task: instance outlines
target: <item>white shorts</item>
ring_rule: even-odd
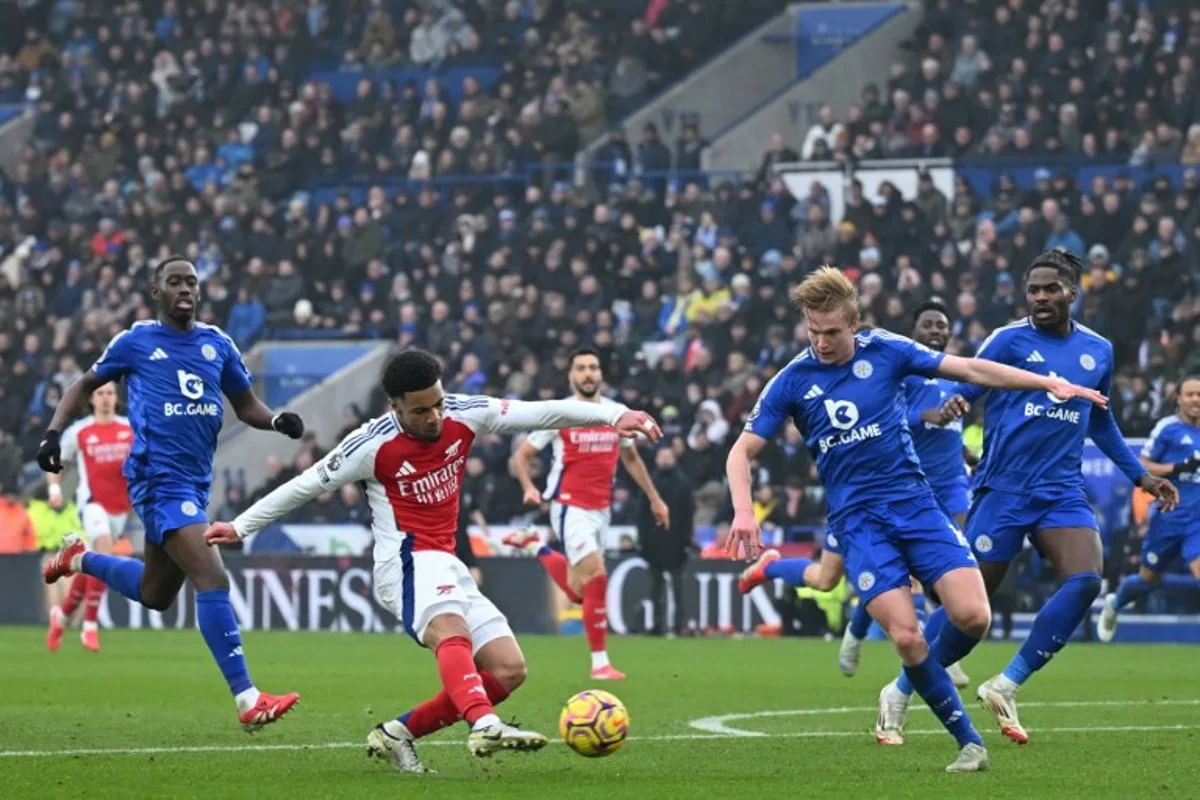
[[[390,559],[376,563],[374,570],[375,591],[381,603],[401,621],[407,633],[423,646],[426,629],[432,619],[441,614],[455,614],[464,618],[471,635],[474,653],[495,639],[514,636],[505,617],[489,599],[482,594],[466,566],[453,554],[440,551],[419,551],[407,554],[403,551]]]
[[[603,537],[610,524],[611,509],[593,510],[561,505],[557,502],[552,502],[550,512],[551,528],[561,543],[569,563],[574,566],[591,554],[601,552]]]
[[[121,514],[109,514],[99,503],[89,503],[84,505],[80,512],[81,521],[85,538],[89,544],[95,541],[99,536],[111,536],[114,540],[124,535],[129,512]]]

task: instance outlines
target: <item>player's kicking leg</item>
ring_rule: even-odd
[[[424,642],[435,654],[445,694],[459,717],[465,720],[471,728],[467,744],[470,753],[478,757],[486,757],[503,750],[530,751],[541,750],[548,742],[544,735],[502,722],[495,712],[494,703],[503,700],[524,678],[524,662],[513,638],[510,645],[492,642],[492,651],[484,655],[483,662],[505,673],[509,682],[507,686],[491,671],[481,672],[473,657],[471,635],[464,617],[456,613],[442,613],[432,618],[424,632]],[[407,721],[420,729],[410,715]],[[516,648],[515,653],[503,651]]]
[[[548,741],[543,735],[500,722],[494,708],[525,680],[525,661],[503,614],[479,591],[466,567],[451,554],[438,551],[411,552],[376,563],[374,578],[380,599],[401,621],[408,635],[434,653],[443,689],[437,695],[400,716],[380,725],[368,734],[368,754],[390,761],[396,768],[408,772],[424,772],[413,742],[462,719],[469,724],[468,751],[482,758],[500,750],[532,751],[543,748]]]
[[[417,706],[394,719],[380,724],[369,732],[367,740],[367,752],[369,756],[386,761],[399,771],[414,773],[432,772],[421,762],[416,749],[417,740],[456,723],[461,716],[449,694],[444,690],[433,698]],[[488,698],[494,707],[508,698],[525,681],[526,669],[523,654],[504,622],[500,621],[503,627],[502,635],[479,648],[474,657],[474,662]],[[477,630],[475,635],[486,635],[486,630]],[[539,735],[517,730],[525,735],[535,737]],[[521,749],[537,749],[533,746],[529,746]]]

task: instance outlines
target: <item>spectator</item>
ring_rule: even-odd
[[[801,157],[806,161],[815,160],[829,160],[829,157],[818,159],[816,155],[818,150],[818,145],[823,145],[825,154],[832,153],[839,143],[839,139],[844,135],[844,128],[841,123],[836,121],[832,106],[824,105],[818,111],[817,121],[812,125],[806,134],[800,152]]]
[[[709,144],[700,134],[698,127],[695,123],[685,123],[682,133],[676,144],[675,166],[677,171],[682,173],[691,172],[699,172],[702,166],[701,157],[704,150]]]
[[[757,182],[762,183],[772,177],[772,171],[775,166],[782,163],[793,163],[800,160],[800,156],[786,144],[782,134],[777,133],[772,136],[769,148],[764,154],[757,175]]]
[[[678,465],[675,453],[670,447],[661,447],[655,452],[654,469],[651,476],[655,486],[671,512],[670,524],[664,529],[658,526],[649,511],[649,503],[643,499],[638,520],[640,549],[651,570],[651,600],[654,606],[654,635],[681,634],[687,615],[687,607],[684,601],[682,568],[693,540],[693,496],[692,487],[683,471]],[[666,585],[669,578],[674,614],[669,620]]]

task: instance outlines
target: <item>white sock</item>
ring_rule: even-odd
[[[69,568],[72,573],[78,573],[82,571],[82,557],[87,552],[86,550],[72,557],[68,565]]]
[[[396,739],[413,739],[412,735],[406,726],[397,719],[393,719],[387,721],[382,724],[383,729],[386,734]]]
[[[609,661],[606,650],[596,651],[591,652],[591,668],[594,670],[609,666]]]
[[[86,632],[90,631],[94,631],[98,630],[98,623],[96,622],[84,621],[82,624],[82,630]]]
[[[491,713],[479,718],[472,726],[472,731],[478,731],[493,725],[497,725],[501,724],[501,720],[495,713]]]
[[[243,713],[249,709],[253,708],[259,698],[260,692],[254,686],[239,693],[235,697],[235,702],[239,713]]]

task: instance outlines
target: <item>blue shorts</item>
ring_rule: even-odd
[[[1150,522],[1148,531],[1143,543],[1141,553],[1141,564],[1148,570],[1159,572],[1180,556],[1187,565],[1200,558],[1200,526],[1190,521],[1180,518],[1174,513],[1155,513]]]
[[[970,507],[968,483],[964,481],[942,486],[933,486],[934,493],[943,511],[953,521],[957,515],[966,515]]]
[[[1017,493],[990,489],[976,490],[966,524],[966,536],[978,560],[986,562],[1009,562],[1022,550],[1025,539],[1038,531],[1060,528],[1083,528],[1099,531],[1094,512],[1084,490],[1076,487],[1048,492]]]
[[[885,591],[912,585],[910,575],[926,586],[931,586],[947,572],[961,568],[977,568],[977,562],[961,533],[941,509],[932,495],[923,496],[851,509],[830,523],[826,538],[827,546],[832,535],[844,554],[846,571],[864,604]]]
[[[134,507],[145,528],[145,541],[162,546],[167,535],[174,531],[193,524],[207,524],[206,510],[209,499],[209,490],[177,484],[162,484],[153,486],[136,487],[130,484],[130,497]]]

